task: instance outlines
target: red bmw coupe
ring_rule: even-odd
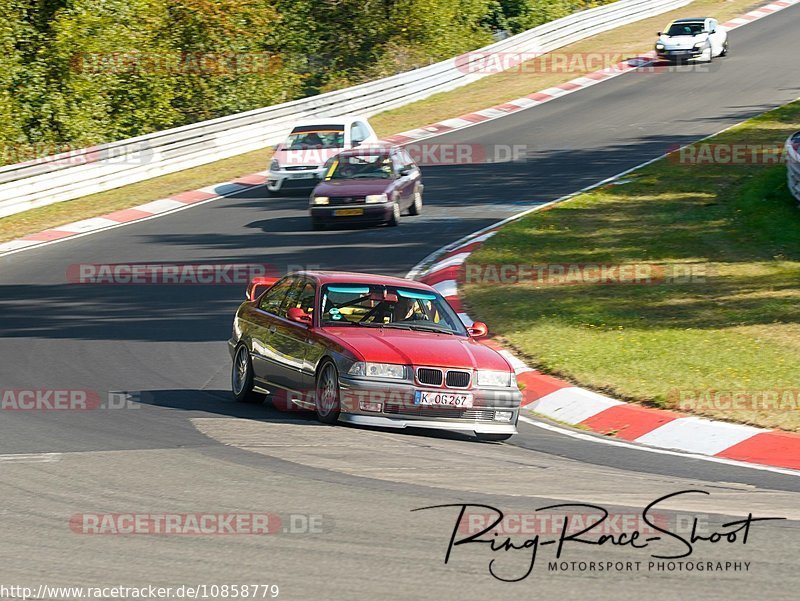
[[[502,355],[476,340],[487,333],[486,325],[478,322],[467,328],[439,292],[427,285],[402,278],[341,272],[307,272],[294,273],[283,278],[258,278],[249,285],[247,299],[237,310],[229,346],[233,360],[232,387],[236,400],[262,402],[265,393],[281,392],[296,406],[315,411],[319,420],[326,423],[342,422],[396,428],[417,427],[469,432],[484,440],[504,440],[515,434],[521,396],[513,369]]]

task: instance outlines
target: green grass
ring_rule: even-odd
[[[471,316],[484,320],[536,366],[587,387],[633,401],[697,412],[717,418],[800,431],[800,409],[794,409],[711,406],[706,402],[677,404],[678,390],[693,398],[712,391],[792,391],[796,400],[800,390],[800,210],[786,187],[784,165],[684,165],[665,159],[625,176],[630,183],[606,186],[506,226],[469,259],[470,264],[636,263],[699,264],[708,274],[694,282],[645,285],[613,285],[467,284],[463,294]],[[790,133],[800,129],[800,101],[760,116],[715,137],[710,143],[782,144]]]
[[[271,149],[265,149],[71,201],[56,204],[0,219],[0,242],[79,220],[134,206],[181,192],[198,188],[266,169],[271,157]],[[573,70],[566,72],[537,72],[527,68],[487,77],[452,91],[444,93],[371,117],[370,121],[380,136],[386,136],[473,111],[487,108],[584,75],[587,70]],[[672,19],[686,15],[689,7],[694,14],[713,14],[721,22],[766,3],[766,0],[696,0],[690,6],[621,27],[561,48],[556,52],[573,55],[598,51],[608,58],[610,64],[619,60],[616,56],[627,57],[651,49],[655,33]]]

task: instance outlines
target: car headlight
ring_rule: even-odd
[[[323,196],[317,196],[313,197],[312,202],[315,205],[328,205],[329,203],[329,197]]]
[[[382,378],[405,379],[405,365],[381,363],[361,362],[355,362],[348,371],[348,375]]]
[[[698,50],[702,49],[705,45],[704,41],[699,43],[695,43],[693,48],[696,50]]]
[[[663,43],[656,43],[655,48],[657,50],[664,50],[665,46]]]
[[[388,201],[388,198],[386,194],[380,194],[376,195],[366,195],[366,203],[384,203]]]
[[[479,387],[511,387],[517,384],[514,372],[486,370],[478,370],[477,375],[477,382]]]
[[[279,161],[275,158],[274,157],[271,161],[269,169],[271,171],[280,171],[280,166]]]

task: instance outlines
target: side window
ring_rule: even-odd
[[[288,313],[289,308],[302,308],[305,312],[310,314],[313,313],[315,289],[312,283],[302,280],[298,280],[291,288],[285,298],[278,313],[279,317],[286,317]]]
[[[369,135],[367,128],[360,122],[356,122],[352,125],[351,134],[351,140],[353,144],[363,142]]]
[[[285,278],[276,284],[268,291],[264,295],[260,301],[259,308],[264,311],[277,315],[284,299],[293,282],[292,278]]]
[[[298,305],[301,308],[309,315],[313,315],[315,303],[315,286],[311,283],[306,283],[300,294]]]
[[[363,141],[360,135],[360,128],[358,127],[358,123],[353,123],[351,126],[350,136],[351,140],[351,144],[354,146],[358,144]]]
[[[392,161],[393,169],[395,175],[399,175],[401,170],[403,170],[405,166],[402,159],[401,155],[398,153],[393,153],[391,157]]]
[[[402,160],[404,164],[404,168],[409,169],[416,169],[417,167],[413,159],[409,153],[405,149],[401,149],[401,154]]]

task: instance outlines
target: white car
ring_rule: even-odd
[[[277,193],[283,190],[312,190],[323,176],[326,161],[340,152],[360,145],[378,142],[378,137],[365,117],[344,117],[320,118],[311,121],[304,121],[295,125],[284,142],[276,146],[270,166],[266,188],[269,193]]]
[[[699,59],[710,63],[714,57],[728,55],[728,38],[727,33],[714,18],[683,18],[671,22],[664,32],[659,32],[655,50],[659,58],[675,62],[691,59]]]

